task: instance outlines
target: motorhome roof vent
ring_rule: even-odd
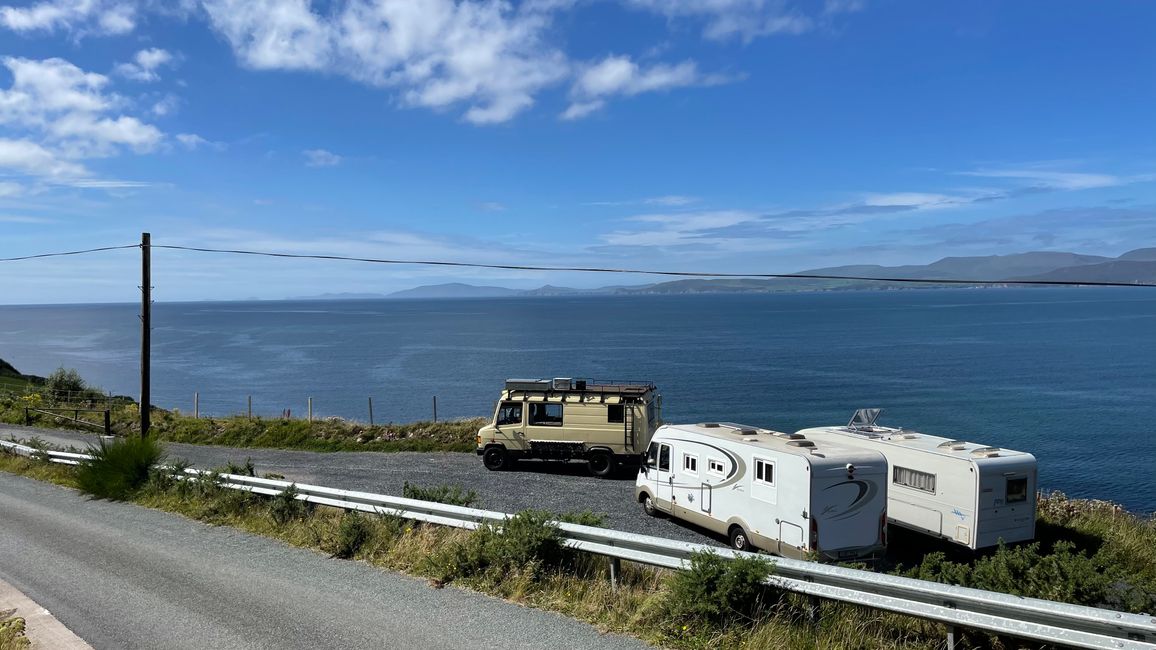
[[[789,440],[801,440],[805,439],[805,435],[798,433],[780,433],[776,436]]]
[[[758,429],[750,427],[742,427],[737,430],[738,435],[753,436],[758,434]]]
[[[758,442],[758,438],[754,437],[746,437],[748,438],[743,438],[743,441],[748,442]]]
[[[857,409],[847,426],[850,429],[869,429],[875,426],[875,424],[883,409],[877,408],[866,408],[864,409]]]
[[[989,458],[998,457],[1001,449],[997,447],[983,447],[971,451],[971,457],[984,458]]]
[[[950,440],[939,444],[937,448],[953,451],[960,451],[966,449],[966,442],[958,440]]]
[[[720,424],[716,422],[707,422],[705,423],[701,423],[697,426],[704,428],[719,428]]]
[[[815,442],[808,440],[791,440],[787,442],[788,446],[798,447],[809,448],[815,447]]]
[[[897,441],[908,440],[913,440],[918,438],[919,436],[915,434],[905,433],[899,433],[884,437],[887,440],[893,440]]]

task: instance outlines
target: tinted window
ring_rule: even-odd
[[[1007,479],[1006,503],[1025,502],[1028,495],[1027,482],[1027,478]]]
[[[670,471],[670,445],[662,445],[659,456],[659,469],[665,471]]]
[[[607,422],[612,423],[624,423],[624,416],[625,410],[624,405],[618,404],[607,405]]]
[[[562,404],[554,403],[532,403],[530,406],[530,416],[529,425],[561,426],[563,423],[563,408]]]
[[[523,416],[523,409],[521,403],[503,403],[499,410],[496,425],[512,425],[521,424]]]

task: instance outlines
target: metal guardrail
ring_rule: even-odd
[[[769,585],[806,595],[855,604],[943,623],[952,628],[972,628],[1002,635],[1083,648],[1130,650],[1156,649],[1156,617],[998,593],[787,558],[774,558],[774,572]],[[391,496],[240,475],[220,474],[193,469],[184,470],[190,479],[213,476],[225,487],[273,496],[293,486],[299,500],[351,510],[383,514],[458,528],[475,529],[487,523],[502,523],[512,514]],[[673,569],[685,569],[693,553],[706,551],[732,558],[751,554],[716,547],[557,521],[567,547],[613,558]],[[85,454],[41,450],[1,440],[0,445],[19,454],[41,457],[52,462],[74,465],[91,457]]]

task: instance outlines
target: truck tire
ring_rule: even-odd
[[[596,477],[605,478],[610,477],[614,471],[614,464],[612,454],[602,451],[595,451],[590,454],[587,461],[589,472]]]
[[[756,551],[751,543],[748,535],[744,529],[740,526],[735,525],[731,527],[729,537],[730,542],[732,547],[737,550],[751,552]]]
[[[495,471],[499,471],[509,469],[512,464],[512,460],[504,447],[496,446],[492,446],[485,449],[483,456],[483,464],[488,470]]]

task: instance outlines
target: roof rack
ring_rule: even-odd
[[[622,394],[641,395],[656,388],[655,384],[651,382],[619,380],[578,379],[565,377],[549,379],[507,379],[505,383],[505,390],[510,391],[550,393],[576,392],[602,394]]]

